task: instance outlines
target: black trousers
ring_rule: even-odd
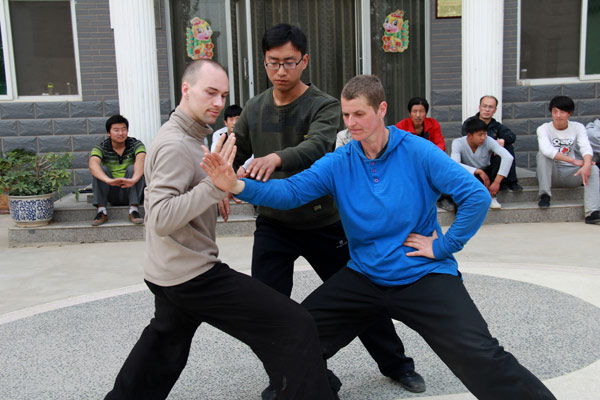
[[[504,147],[513,157],[513,161],[508,174],[503,181],[502,184],[510,184],[518,182],[516,171],[516,159],[514,150],[514,146],[511,144]],[[502,158],[494,153],[491,157],[492,164],[495,161],[497,161],[499,166],[501,159]],[[496,173],[497,175],[497,170]]]
[[[311,316],[303,307],[252,278],[232,270],[226,264],[216,264],[212,269],[185,283],[171,287],[163,287],[146,282],[155,297],[155,315],[132,350],[117,376],[113,390],[107,395],[105,399],[165,399],[177,380],[187,361],[193,336],[201,323],[205,322],[238,339],[248,345],[263,363],[279,399],[333,399],[334,395],[330,387],[314,321]]]
[[[409,285],[390,287],[376,285],[363,275],[346,267],[314,291],[303,303],[315,319],[326,357],[331,357],[375,321],[385,317],[399,320],[420,334],[438,356],[478,399],[495,400],[555,399],[551,393],[540,380],[519,363],[513,355],[505,351],[491,335],[483,318],[467,292],[459,277],[443,274],[430,274]]]
[[[490,184],[494,181],[499,171],[500,166],[501,162],[501,158],[499,156],[493,155],[490,159],[490,165],[484,168],[480,168],[486,173],[490,181]],[[474,175],[479,181],[483,183],[481,179],[478,175]],[[505,179],[501,182],[505,184]]]
[[[345,267],[349,259],[348,243],[341,222],[317,229],[305,230],[296,230],[282,227],[259,215],[256,221],[252,260],[252,276],[283,294],[289,297],[292,290],[294,261],[302,255],[324,282],[337,272]],[[373,325],[358,337],[376,363],[382,374],[393,378],[405,372],[414,370],[414,359],[405,356],[405,349],[390,318],[382,318]]]

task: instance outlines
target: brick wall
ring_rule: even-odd
[[[97,101],[118,99],[118,93],[115,52],[113,31],[110,26],[110,16],[108,0],[78,0],[75,8],[76,12],[82,87],[81,93],[84,100],[89,101]]]
[[[517,84],[517,45],[518,23],[518,0],[504,0],[504,23],[503,30],[504,34],[503,47],[503,86],[504,88],[518,85]]]
[[[118,99],[118,85],[115,56],[114,37],[110,24],[109,0],[78,0],[76,4],[76,14],[82,85],[82,96],[85,101]],[[161,99],[168,99],[170,95],[167,53],[167,37],[164,8],[164,2],[160,1],[161,25],[156,30],[157,52],[159,84],[159,94]]]
[[[88,159],[91,148],[105,138],[105,122],[108,117],[119,113],[118,93],[113,33],[110,27],[108,0],[78,0],[76,5],[83,101],[77,102],[0,102],[0,153],[4,154],[9,151],[20,148],[40,153],[55,152],[73,152],[73,186],[85,186],[92,182],[88,167]],[[157,30],[157,52],[159,72],[160,109],[164,122],[170,111],[167,47],[167,36],[165,26],[163,1],[161,5],[161,25]]]
[[[572,120],[586,124],[600,116],[600,83],[582,83],[562,85],[517,86],[517,52],[518,0],[505,0],[503,56],[503,102],[502,107],[503,123],[517,134],[515,146],[517,165],[525,168],[534,169],[536,165],[535,156],[538,149],[535,133],[538,126],[552,119],[548,109],[548,104],[551,98],[557,95],[567,95],[574,99],[576,106]],[[435,19],[435,2],[432,0],[431,31],[431,84],[430,115],[441,123],[443,134],[447,140],[448,149],[453,138],[460,137],[462,124],[461,87],[461,61],[460,57],[461,33],[461,19]]]
[[[92,182],[88,167],[89,153],[93,146],[102,141],[106,135],[105,123],[108,117],[118,113],[118,101],[114,100],[105,101],[57,102],[49,102],[33,103],[29,102],[7,103],[0,103],[0,150],[2,154],[18,148],[39,153],[56,152],[73,152],[73,168],[74,172],[72,186],[85,186]],[[170,110],[170,102],[166,99],[161,101],[161,114],[167,116]]]
[[[441,19],[436,19],[436,1],[431,0],[431,13],[430,17],[431,25],[431,47],[430,51],[431,69],[431,87],[432,91],[447,90],[460,90],[461,86],[461,18]]]

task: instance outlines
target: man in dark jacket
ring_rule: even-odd
[[[513,144],[516,140],[516,135],[507,127],[494,119],[493,116],[497,109],[498,101],[495,96],[487,95],[480,98],[479,112],[475,115],[465,120],[462,126],[462,135],[467,136],[466,125],[468,121],[479,118],[487,124],[487,136],[493,138],[513,156],[513,161],[508,175],[501,186],[500,190],[522,191],[522,187],[518,183],[516,172],[515,154]],[[497,158],[497,155],[492,156]]]
[[[285,24],[279,24],[267,30],[262,41],[265,71],[273,86],[248,101],[234,128],[237,141],[237,154],[234,162],[239,177],[245,177],[261,181],[286,178],[306,169],[332,149],[340,121],[341,111],[339,101],[312,85],[302,82],[301,76],[309,61],[306,36],[299,28]],[[284,211],[266,207],[259,207],[252,256],[252,276],[289,297],[292,291],[294,261],[302,256],[307,260],[321,279],[325,281],[346,265],[349,259],[348,244],[337,209],[331,196],[325,196],[298,208]],[[398,382],[409,391],[422,392],[426,389],[424,380],[414,369],[414,360],[405,356],[403,345],[390,319],[384,318],[359,337],[383,374]],[[262,393],[262,400],[275,399],[274,387],[270,386]],[[221,208],[221,214],[226,219],[228,214],[226,202]],[[253,154],[255,158],[245,169],[242,164]]]

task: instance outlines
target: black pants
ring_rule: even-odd
[[[193,336],[200,323],[205,322],[249,345],[263,363],[279,399],[333,399],[315,325],[310,315],[303,307],[252,278],[232,270],[226,264],[217,264],[210,270],[185,283],[171,287],[162,287],[146,282],[155,297],[155,315],[130,353],[116,379],[113,389],[105,399],[165,399],[175,383],[186,364]]]
[[[516,159],[514,150],[514,146],[511,144],[505,146],[505,149],[513,156],[513,160],[508,174],[503,181],[502,184],[510,184],[518,182],[516,171]],[[492,164],[496,160],[499,166],[501,159],[502,158],[494,153],[491,158]]]
[[[307,230],[296,230],[282,227],[271,222],[266,218],[259,216],[256,221],[256,230],[254,234],[254,242],[252,260],[252,276],[283,294],[289,297],[292,290],[294,261],[301,256],[307,260],[321,279],[325,281],[345,267],[349,259],[348,244],[340,221],[322,228]],[[393,378],[404,372],[415,370],[413,359],[405,356],[405,350],[402,342],[396,333],[395,328],[390,318],[382,318],[358,337],[371,356],[376,362],[382,374]]]
[[[430,274],[409,285],[390,287],[376,285],[363,275],[346,267],[314,291],[303,303],[315,319],[326,357],[330,357],[353,340],[358,334],[375,321],[385,317],[397,319],[416,331],[451,370],[478,399],[517,400],[534,400],[555,399],[541,381],[519,363],[513,355],[505,351],[491,335],[483,318],[468,294],[459,277],[443,274]]]
[[[484,168],[480,169],[485,172],[488,177],[490,181],[490,185],[494,181],[498,174],[501,162],[501,158],[499,156],[493,155],[490,159],[490,165]],[[479,181],[483,183],[482,179],[477,175],[474,176],[479,180]],[[504,183],[505,179],[501,182]]]

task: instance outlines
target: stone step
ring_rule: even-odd
[[[499,202],[503,205],[506,203],[525,202],[533,202],[537,203],[539,199],[538,186],[523,186],[523,191],[519,192],[513,192],[509,190],[500,191],[497,196]],[[583,186],[576,188],[552,188],[552,201],[564,201],[568,200],[577,201],[583,199]]]
[[[134,225],[125,219],[121,220],[110,219],[101,226],[92,227],[90,221],[74,221],[53,222],[46,226],[34,228],[25,228],[9,227],[8,231],[9,247],[21,247],[45,245],[73,244],[101,242],[130,241],[139,241],[145,239],[145,225]],[[217,221],[216,236],[227,237],[252,236],[255,228],[255,217],[235,216],[231,215],[228,222],[224,222],[220,216]]]
[[[583,222],[585,214],[584,213],[583,200],[577,201],[568,200],[564,201],[557,200],[553,200],[550,208],[545,209],[541,209],[537,206],[537,202],[515,202],[502,204],[502,208],[498,210],[489,209],[484,224],[530,223],[537,222],[575,222],[579,221]],[[454,213],[438,209],[438,220],[442,226],[448,226],[453,222],[455,217]]]
[[[126,221],[112,219],[98,227],[92,227],[88,221],[82,222],[54,222],[47,226],[36,228],[20,228],[12,227],[8,229],[9,247],[35,246],[53,244],[69,244],[134,240],[144,240],[144,225],[134,225]],[[517,202],[503,204],[503,208],[499,210],[489,210],[484,223],[491,224],[535,222],[562,222],[583,221],[584,217],[583,202],[557,200],[552,202],[551,208],[545,209],[539,209],[536,202]],[[241,216],[231,215],[228,222],[224,222],[220,216],[217,223],[217,236],[251,236],[255,228],[255,218],[248,216]],[[442,226],[449,226],[455,218],[455,214],[439,209],[438,218]]]
[[[52,222],[91,222],[97,213],[97,209],[87,202],[75,201],[73,195],[69,195],[55,202],[55,210]],[[129,206],[109,206],[107,209],[107,214],[110,220],[127,222]],[[234,202],[230,202],[231,212],[231,216],[253,216],[254,209],[252,205],[246,202],[239,204]],[[140,207],[140,214],[144,216],[144,207]]]
[[[128,206],[108,207],[109,221],[101,226],[93,228],[90,224],[97,210],[86,201],[88,196],[80,196],[77,202],[73,194],[64,197],[55,203],[55,217],[50,225],[37,228],[8,228],[9,243],[10,247],[25,246],[34,246],[48,244],[59,244],[132,240],[144,240],[144,226],[131,224],[128,220]],[[552,206],[548,209],[538,209],[537,181],[534,172],[519,168],[517,172],[520,184],[525,188],[522,192],[503,191],[499,193],[498,199],[502,205],[502,210],[489,210],[484,224],[536,222],[584,221],[583,202],[583,188],[567,189],[553,189]],[[224,222],[219,216],[217,223],[217,236],[251,236],[255,228],[255,222],[253,206],[247,203],[238,204],[231,201],[231,214],[228,222]],[[453,213],[438,209],[438,217],[441,225],[449,226],[455,218]],[[140,213],[145,212],[141,206]]]

